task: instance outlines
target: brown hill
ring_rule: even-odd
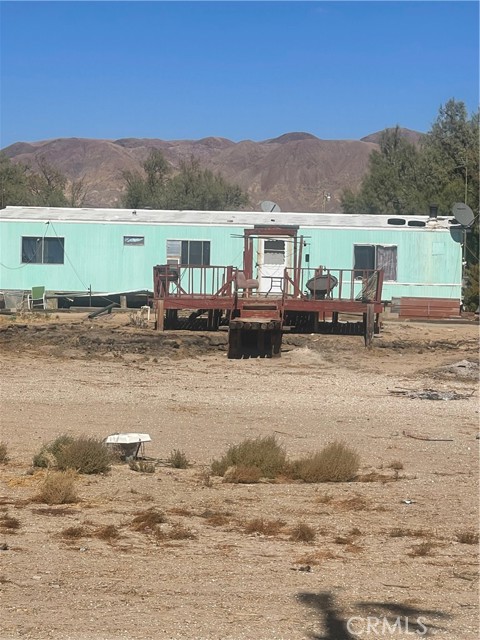
[[[343,189],[358,187],[367,169],[369,155],[377,146],[379,133],[360,140],[321,140],[308,133],[292,132],[276,138],[257,142],[247,140],[236,143],[221,137],[210,137],[197,140],[172,140],[127,138],[113,141],[96,139],[66,138],[29,143],[18,142],[2,150],[13,161],[26,163],[34,169],[40,156],[56,167],[71,180],[83,179],[88,188],[85,206],[120,207],[123,186],[122,171],[139,169],[153,148],[161,150],[174,169],[178,167],[181,160],[195,156],[204,167],[221,173],[227,180],[239,184],[250,196],[250,209],[258,211],[261,200],[272,200],[278,203],[283,211],[340,211],[340,197]]]

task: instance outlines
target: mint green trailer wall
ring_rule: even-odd
[[[0,289],[29,289],[37,285],[44,285],[49,291],[84,292],[91,286],[93,292],[115,292],[151,289],[153,265],[165,263],[167,259],[167,240],[210,240],[210,265],[243,266],[243,232],[246,225],[184,224],[57,221],[47,222],[5,219],[0,221]],[[303,266],[316,267],[321,265],[331,269],[354,269],[354,244],[393,245],[397,247],[397,278],[395,282],[385,281],[383,298],[388,301],[393,297],[410,296],[461,299],[462,255],[460,232],[447,229],[405,228],[322,227],[301,227],[297,234],[304,237]],[[64,264],[22,264],[22,237],[45,237],[62,238],[64,242]],[[126,245],[123,240],[127,236],[144,237],[144,245]]]

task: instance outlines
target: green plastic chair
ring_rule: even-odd
[[[45,286],[36,286],[32,288],[31,293],[28,298],[28,306],[31,311],[36,308],[45,309],[46,307],[46,303]]]

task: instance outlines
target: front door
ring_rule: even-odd
[[[259,291],[262,293],[281,293],[282,289],[284,270],[287,266],[287,253],[286,248],[287,244],[284,239],[276,238],[270,238],[266,239],[259,239],[258,254],[257,259],[258,269]]]

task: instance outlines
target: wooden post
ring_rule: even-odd
[[[369,303],[367,306],[367,312],[364,316],[364,330],[365,346],[370,348],[372,344],[374,332],[375,320],[374,304]]]
[[[163,331],[164,329],[164,300],[162,299],[158,299],[157,301],[156,314],[156,330],[159,331]]]

